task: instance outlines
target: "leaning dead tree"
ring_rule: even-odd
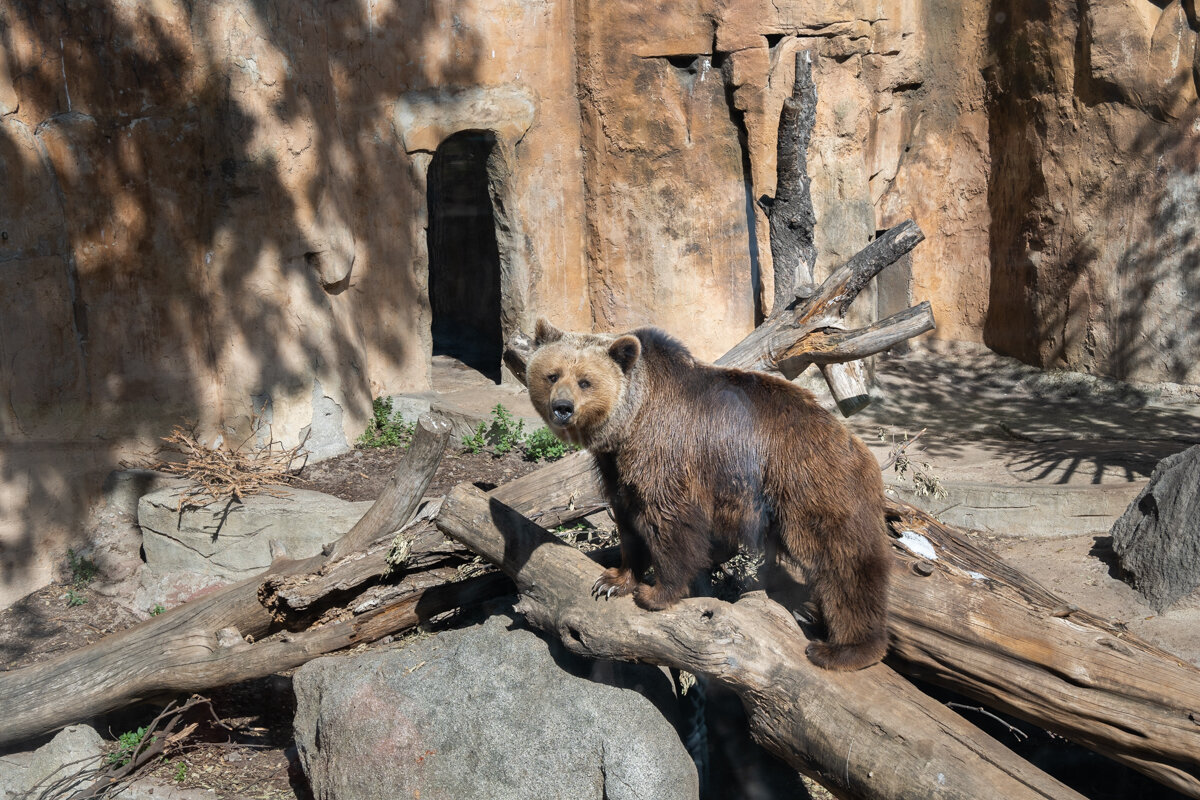
[[[756,737],[793,764],[845,797],[1077,797],[912,687],[904,673],[942,684],[1120,760],[1190,797],[1200,798],[1200,671],[1056,597],[1016,570],[971,546],[962,536],[911,507],[897,504],[888,510],[896,557],[890,626],[893,653],[888,662],[851,675],[821,672],[805,659],[803,634],[785,608],[756,592],[732,604],[710,599],[688,600],[664,612],[643,612],[627,598],[597,603],[588,590],[599,567],[543,530],[605,506],[589,455],[581,452],[483,495],[465,486],[454,491],[437,512],[430,503],[413,519],[446,442],[446,426],[426,417],[393,480],[367,516],[323,556],[300,561],[278,560],[264,574],[197,600],[77,651],[0,675],[0,745],[10,744],[142,699],[205,689],[294,667],[318,655],[404,631],[437,615],[517,589],[528,617],[580,653],[681,666],[729,685],[744,698]],[[792,374],[803,365],[840,363],[873,354],[933,326],[927,303],[860,330],[844,330],[845,311],[871,279],[922,241],[918,226],[907,221],[872,242],[805,297],[777,306],[768,319],[717,363]],[[457,569],[473,550],[499,565],[502,571],[461,580]],[[523,377],[529,339],[517,336],[504,356],[515,374]],[[388,559],[396,529],[402,527],[400,566]],[[439,536],[433,524],[470,545],[471,552]]]

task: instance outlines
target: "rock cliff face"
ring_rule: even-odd
[[[1200,233],[1200,109],[1196,100],[1200,69],[1195,2],[1190,2],[1013,0],[994,4],[988,33],[994,55],[988,68],[990,136],[993,165],[989,187],[991,290],[984,340],[995,349],[1038,365],[1065,367],[1130,380],[1200,383]]]
[[[431,352],[450,352],[499,376],[498,341],[542,313],[571,328],[619,329],[651,321],[670,329],[706,358],[724,353],[772,309],[773,284],[767,221],[757,202],[775,193],[775,130],[798,50],[812,50],[820,104],[809,157],[821,277],[880,231],[912,216],[928,239],[859,303],[859,322],[929,299],[943,339],[980,341],[1029,361],[1146,380],[1200,381],[1192,354],[1199,342],[1197,49],[1195,0],[1158,5],[1145,0],[694,0],[681,4],[586,0],[365,0],[361,3],[0,0],[0,604],[46,580],[56,552],[76,537],[83,508],[116,462],[190,418],[209,439],[308,441],[315,453],[335,453],[363,427],[373,396],[429,387]]]

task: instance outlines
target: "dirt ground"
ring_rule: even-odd
[[[213,714],[195,713],[198,729],[182,746],[142,774],[156,782],[180,789],[211,790],[210,797],[273,800],[305,799],[312,797],[298,762],[291,730],[293,703],[290,675],[282,674],[210,692]],[[61,582],[35,593],[0,613],[0,672],[34,664],[61,652],[82,646],[135,623],[136,618],[113,600],[80,585]],[[1145,613],[1135,593],[1118,580],[1101,536],[1085,540],[1027,541],[972,534],[977,543],[993,549],[1071,601],[1120,620]],[[1026,724],[1013,722],[1019,732],[970,710],[960,712],[1037,764],[1098,800],[1158,800],[1175,796],[1141,777]],[[352,500],[375,499],[391,476],[402,452],[395,449],[359,450],[306,468],[295,485]],[[427,494],[439,495],[466,479],[488,489],[539,468],[513,452],[503,457],[454,451],[446,454]],[[92,721],[101,734],[111,740],[148,722],[166,700]],[[1200,636],[1200,631],[1177,631],[1178,636]],[[71,605],[72,596],[85,602]],[[1125,588],[1113,592],[1113,582]]]

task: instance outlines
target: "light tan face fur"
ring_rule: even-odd
[[[539,347],[527,367],[527,378],[531,401],[553,432],[563,440],[586,447],[590,443],[598,429],[608,418],[624,394],[624,374],[608,352],[609,342],[598,337],[594,344],[583,341],[584,337],[567,333],[561,341]],[[565,425],[557,422],[551,406],[557,401],[571,402],[573,414]]]

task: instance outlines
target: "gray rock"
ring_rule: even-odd
[[[325,394],[319,380],[314,380],[312,399],[313,418],[311,424],[301,429],[300,438],[305,444],[305,449],[311,461],[321,461],[348,452],[351,448],[347,440],[343,425],[343,410],[335,399]]]
[[[1159,614],[1200,585],[1200,444],[1162,460],[1154,470],[1148,484],[1112,528],[1112,545],[1122,568],[1134,578],[1135,586]]]
[[[301,667],[294,678],[297,706],[294,729],[300,757],[316,797],[349,800],[419,796],[425,800],[459,800],[463,798],[567,800],[694,800],[698,794],[697,772],[666,713],[674,714],[675,696],[664,672],[648,666],[592,662],[572,655],[505,616],[494,616],[481,626],[440,634],[402,649],[319,659]]]
[[[54,797],[68,797],[89,783],[91,779],[77,777],[81,772],[98,768],[105,748],[103,740],[95,730],[85,724],[66,727],[49,742],[31,753],[18,753],[0,757],[0,800],[14,800],[28,793],[35,797],[51,786],[55,786]]]
[[[145,561],[137,602],[141,605],[174,604],[208,587],[235,582],[263,571],[272,562],[271,541],[281,545],[289,558],[305,558],[319,554],[325,544],[334,541],[350,529],[372,505],[370,501],[352,503],[321,493],[281,486],[288,494],[282,499],[259,494],[246,497],[243,502],[215,503],[203,508],[178,510],[182,488],[168,488],[142,496],[137,517],[142,530]]]
[[[113,470],[107,477],[103,487],[103,500],[91,509],[85,527],[88,546],[79,552],[79,556],[92,559],[98,569],[97,578],[89,587],[103,595],[116,598],[121,602],[131,597],[136,590],[143,565],[141,550],[143,542],[142,532],[137,522],[138,505],[143,495],[166,488],[183,486],[187,482],[184,478],[146,469]],[[145,609],[130,609],[144,613]]]

